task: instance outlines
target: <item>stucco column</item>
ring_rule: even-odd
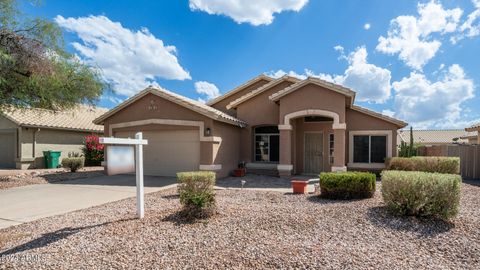
[[[291,176],[293,168],[292,161],[292,127],[289,125],[286,126],[279,126],[280,146],[279,157],[280,163],[277,167],[280,176]]]
[[[348,169],[345,165],[345,142],[346,132],[345,127],[340,127],[342,128],[334,128],[334,162],[332,167],[332,171],[345,171]]]

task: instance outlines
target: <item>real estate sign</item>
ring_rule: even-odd
[[[103,137],[99,138],[100,143],[107,145],[107,171],[109,175],[121,173],[125,173],[135,171],[136,176],[137,210],[137,214],[139,218],[144,218],[144,205],[143,156],[143,145],[147,145],[148,141],[143,139],[142,132],[135,133],[135,139],[125,138]]]

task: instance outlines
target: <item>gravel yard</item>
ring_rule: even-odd
[[[52,169],[30,170],[2,170],[0,173],[0,190],[5,189],[22,186],[38,184],[43,184],[62,181],[69,180],[94,177],[104,175],[104,167],[86,167],[81,169],[74,173],[69,172],[64,169]]]
[[[146,218],[141,221],[135,219],[135,199],[129,199],[13,227],[0,231],[0,268],[46,269],[167,268],[267,268],[376,269],[424,268],[437,269],[480,269],[480,187],[462,183],[461,213],[452,223],[392,217],[384,210],[379,190],[372,199],[352,201],[329,201],[310,195],[293,195],[274,192],[239,190],[217,190],[218,214],[210,220],[193,224],[184,223],[176,214],[180,208],[176,189],[146,195]]]

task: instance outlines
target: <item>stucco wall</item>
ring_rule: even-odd
[[[150,119],[169,119],[195,121],[203,121],[205,125],[205,128],[213,128],[213,120],[207,117],[181,106],[157,96],[152,94],[148,94],[135,102],[124,108],[105,120],[104,127],[106,136],[110,136],[109,131],[109,127],[111,124],[135,121]],[[157,109],[150,109],[152,105]]]
[[[222,100],[217,103],[212,105],[212,107],[229,114],[235,116],[237,112],[233,109],[227,110],[226,107],[228,104],[251,91],[256,89],[270,82],[266,80],[259,80],[259,81],[255,83],[228,97]]]
[[[238,106],[237,111],[237,117],[247,122],[248,126],[241,132],[241,137],[240,141],[242,146],[240,150],[241,151],[240,156],[242,161],[251,162],[253,161],[253,146],[252,139],[253,141],[254,128],[261,125],[272,125],[277,126],[279,123],[279,106],[274,102],[270,101],[269,96],[291,85],[291,82],[283,82],[260,94],[246,101]]]
[[[222,165],[222,169],[217,173],[217,177],[223,177],[228,176],[233,169],[237,168],[238,164],[240,161],[239,157],[240,147],[240,132],[241,128],[230,125],[225,123],[219,122],[214,122],[215,131],[214,136],[220,136],[223,140],[218,144],[214,145],[216,152],[213,163]]]
[[[67,157],[69,152],[82,153],[82,148],[84,144],[84,137],[93,133],[89,132],[73,131],[47,129],[27,128],[23,128],[20,136],[22,159],[27,159],[34,158],[34,162],[23,162],[25,163],[30,163],[23,168],[43,168],[44,164],[43,151],[52,150],[61,151],[60,163],[62,158]],[[34,147],[34,141],[36,142]]]
[[[0,130],[3,129],[16,129],[17,127],[17,125],[13,122],[4,117],[5,116],[0,115]]]
[[[345,162],[348,163],[349,155],[349,143],[350,131],[371,130],[390,130],[392,133],[392,140],[391,144],[392,150],[392,156],[396,156],[397,151],[396,150],[397,133],[398,127],[394,124],[355,110],[347,109],[346,114],[347,128],[346,145],[345,152],[346,150]]]
[[[344,123],[345,119],[346,97],[339,93],[333,91],[314,84],[309,84],[285,96],[280,99],[280,119],[283,123],[284,115],[294,112],[309,109],[320,109],[334,112],[339,115],[340,123]]]

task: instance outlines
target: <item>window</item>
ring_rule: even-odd
[[[383,135],[354,135],[353,138],[353,163],[383,163],[387,155],[387,136]]]
[[[329,163],[332,164],[334,163],[334,134],[332,133],[330,134],[329,135]]]
[[[307,116],[305,117],[304,118],[304,122],[332,122],[333,120],[332,118],[320,116]]]
[[[277,126],[264,126],[255,128],[255,161],[260,162],[279,162],[279,131]]]

